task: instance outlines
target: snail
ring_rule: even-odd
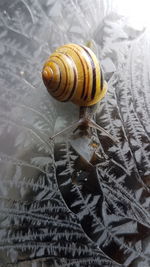
[[[60,132],[51,137],[52,140],[57,136],[67,131],[73,127],[77,127],[74,132],[78,129],[85,131],[91,127],[103,132],[110,138],[115,142],[117,141],[104,129],[97,124],[95,122],[92,118],[97,109],[98,105],[101,100],[105,95],[107,91],[107,83],[104,79],[102,69],[96,56],[92,50],[85,46],[71,43],[62,46],[55,50],[50,56],[45,63],[43,67],[42,74],[42,78],[45,85],[48,91],[52,97],[59,101],[65,102],[70,101],[79,106],[80,108],[79,120],[71,125]]]

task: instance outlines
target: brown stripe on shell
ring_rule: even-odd
[[[101,92],[103,90],[104,80],[102,69],[100,67],[101,79],[100,83],[101,81]]]
[[[88,55],[88,56],[90,60],[93,72],[93,82],[92,86],[91,99],[93,100],[95,96],[96,92],[96,70],[94,61],[91,55],[88,50],[89,49],[87,49],[83,46],[81,46]],[[83,99],[86,100],[86,99],[87,98]]]
[[[52,92],[56,92],[58,89],[60,85],[61,81],[62,78],[61,73],[59,66],[55,60],[48,60],[48,62],[52,62],[56,64],[59,70],[59,82],[57,87],[53,90],[53,88],[50,88]],[[49,86],[51,81],[48,83],[48,87]],[[48,88],[48,90],[49,90],[49,89]]]
[[[71,67],[73,68],[74,76],[74,80],[73,87],[72,87],[70,95],[67,97],[67,99],[63,99],[62,102],[65,102],[70,100],[74,93],[76,87],[77,81],[77,76],[76,69],[74,65],[74,62]],[[71,57],[68,55],[62,52],[57,52],[64,55],[69,58],[69,60],[73,61]],[[66,89],[66,87],[65,87],[62,93],[56,97],[61,97],[64,93]],[[65,98],[65,96],[63,97]]]
[[[64,87],[64,91],[66,87],[68,82],[68,76],[67,69],[64,63],[64,62],[59,56],[55,55],[53,56],[57,58],[62,62],[62,63],[64,67],[66,75],[66,82]],[[55,91],[59,90],[60,84],[61,84],[59,81],[59,87],[58,85],[57,90],[56,90],[52,92],[57,92]],[[60,71],[60,73],[61,73],[61,72]],[[58,97],[58,96],[57,95],[57,97]]]
[[[72,65],[73,70],[74,74],[74,83],[70,94],[67,98],[67,99],[62,102],[66,102],[71,99],[75,91],[77,84],[77,74],[76,69],[74,65]],[[72,60],[70,56],[68,54],[67,56]]]
[[[73,47],[69,46],[69,49],[73,50],[78,56],[80,60],[83,70],[84,77],[83,80],[83,86],[82,93],[80,98],[82,99],[85,93],[85,80],[88,79],[88,74],[86,78],[86,73],[85,68],[83,63],[82,58],[80,55],[80,50],[79,52]],[[86,61],[85,62],[87,66],[88,69],[88,65]]]

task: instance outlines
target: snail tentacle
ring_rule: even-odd
[[[73,123],[72,125],[57,133],[50,138],[51,140],[67,131],[68,131],[75,127],[74,132],[79,129],[84,134],[88,133],[89,128],[94,128],[106,134],[113,142],[118,143],[113,136],[100,126],[93,121],[93,116],[96,111],[100,101],[105,95],[107,91],[107,83],[104,79],[102,69],[97,58],[91,49],[85,46],[71,43],[62,46],[55,50],[50,56],[45,63],[42,71],[42,75],[43,81],[48,91],[56,100],[64,102],[70,101],[79,106],[80,108],[79,120]]]
[[[120,142],[116,139],[103,128],[97,124],[92,120],[88,118],[82,118],[77,121],[76,121],[69,126],[57,133],[51,137],[50,136],[50,140],[54,140],[57,137],[61,135],[75,127],[75,129],[73,131],[74,134],[78,129],[82,130],[86,133],[88,129],[89,128],[93,128],[99,130],[99,131],[104,133],[106,135],[115,143],[119,143]]]
[[[69,126],[62,130],[57,133],[48,139],[52,140],[56,139],[54,138],[59,136],[60,135],[61,135],[70,130],[74,127],[78,127],[80,123],[79,121],[80,120],[76,121]]]
[[[120,142],[116,139],[102,127],[100,126],[92,120],[91,121],[90,119],[88,123],[89,127],[94,128],[104,133],[106,134],[104,135],[107,135],[114,143],[118,143]]]

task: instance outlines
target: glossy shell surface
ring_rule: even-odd
[[[53,53],[52,53],[48,59],[45,63],[43,68],[42,75],[43,81],[49,93],[56,99],[63,102],[70,101],[80,106],[89,106],[94,104],[101,100],[105,96],[107,89],[107,84],[104,80],[102,71],[98,60],[93,51],[85,46],[70,43],[60,47]]]

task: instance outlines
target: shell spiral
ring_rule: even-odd
[[[95,104],[99,101],[105,96],[107,89],[107,84],[104,80],[102,71],[98,60],[92,50],[84,46],[70,43],[60,47],[53,52],[45,63],[43,68],[42,75],[43,81],[49,93],[56,99],[63,102],[70,101],[80,106],[89,106]]]

